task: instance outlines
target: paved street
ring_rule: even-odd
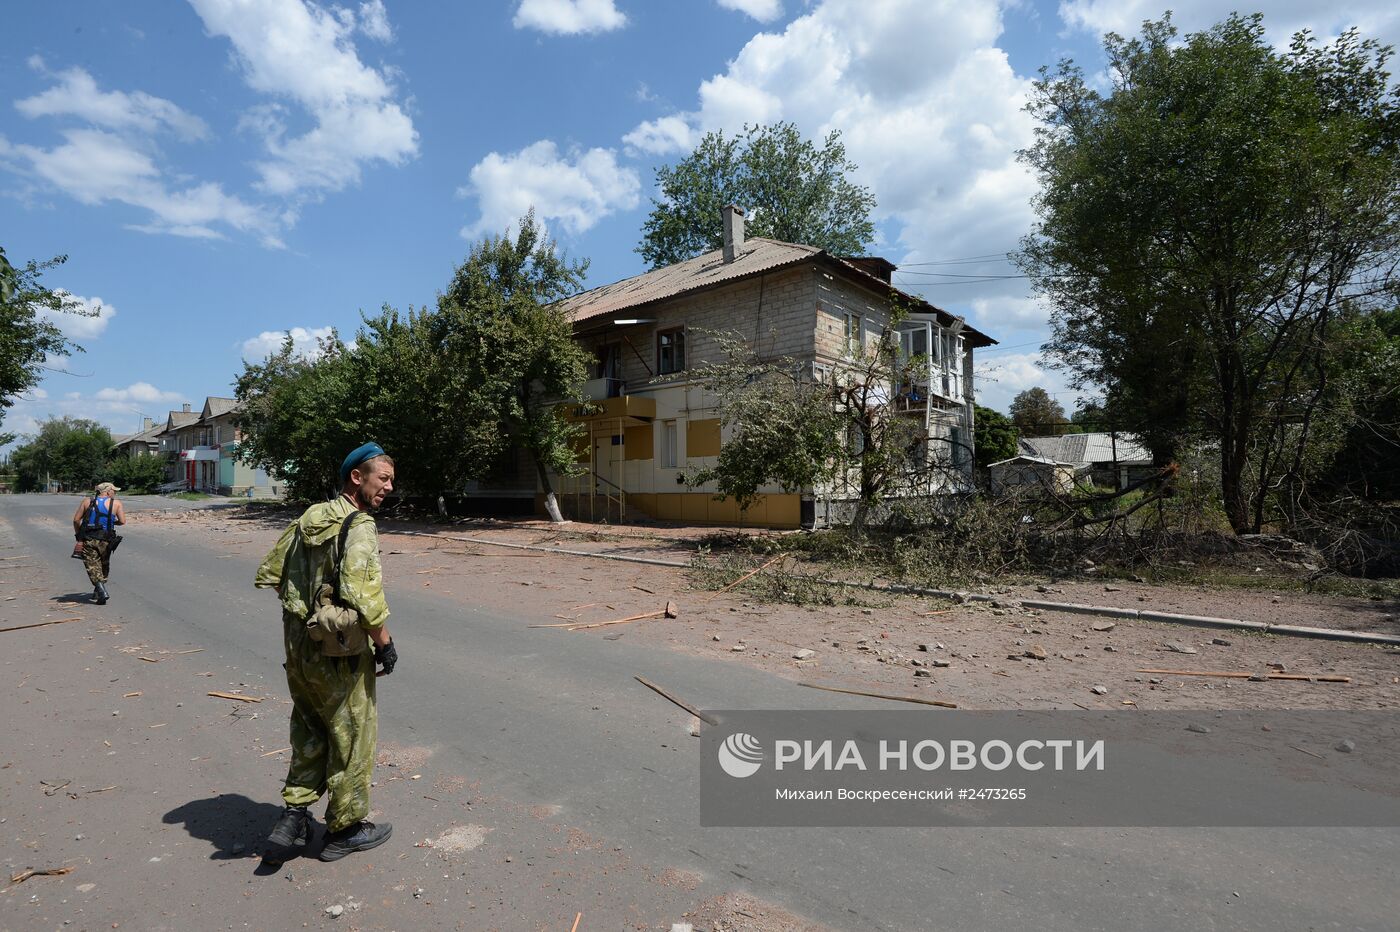
[[[486,610],[468,587],[451,594],[390,573],[385,580],[401,662],[393,677],[379,680],[381,763],[371,804],[396,830],[388,845],[330,865],[302,858],[270,871],[253,855],[278,811],[288,726],[276,598],[250,586],[268,528],[207,535],[194,527],[133,524],[114,562],[110,604],[92,606],[80,564],[70,559],[72,496],[0,496],[0,628],[71,616],[81,621],[0,634],[0,689],[9,711],[0,725],[0,847],[7,877],[27,868],[74,867],[67,875],[33,877],[0,893],[0,929],[276,929],[340,925],[362,929],[568,929],[581,912],[580,930],[666,929],[689,913],[726,917],[730,929],[1359,929],[1393,929],[1400,902],[1393,879],[1400,848],[1398,830],[924,829],[701,829],[698,824],[698,741],[687,732],[691,717],[633,680],[644,675],[701,708],[877,708],[876,701],[809,691],[761,670],[624,639],[564,638],[525,625],[555,620]],[[564,563],[518,560],[520,579],[546,582]],[[211,689],[264,699],[247,703],[209,697]],[[477,586],[504,585],[483,573]],[[152,503],[132,498],[133,514]]]

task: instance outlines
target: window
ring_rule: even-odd
[[[660,454],[661,466],[665,468],[676,468],[678,461],[677,445],[678,441],[678,429],[676,420],[663,421],[661,436],[661,449]]]
[[[657,338],[657,350],[658,374],[662,375],[680,372],[685,369],[685,333],[683,327],[677,329],[659,332]]]
[[[864,349],[865,340],[861,314],[846,311],[844,319],[844,336],[846,343],[846,352],[850,353],[857,349]]]

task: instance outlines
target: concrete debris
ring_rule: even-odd
[[[1108,690],[1105,686],[1099,685],[1094,685],[1090,690],[1093,694],[1102,696],[1107,694]]]
[[[1186,731],[1199,734],[1207,734],[1211,733],[1211,729],[1207,726],[1199,724],[1193,723],[1187,726]]]
[[[1356,747],[1355,743],[1350,739],[1344,739],[1335,746],[1335,750],[1336,750],[1342,753],[1352,753]]]
[[[324,910],[325,914],[333,918],[339,918],[344,912],[344,908],[341,904],[336,904],[328,907]]]
[[[1113,631],[1118,625],[1114,622],[1099,622],[1091,625],[1091,630],[1098,632],[1105,633]]]
[[[816,651],[811,649],[804,648],[797,651],[793,654],[793,658],[797,660],[805,660],[816,656]]]
[[[1182,642],[1172,642],[1164,645],[1164,649],[1171,652],[1186,654],[1194,654],[1198,653],[1197,649]]]

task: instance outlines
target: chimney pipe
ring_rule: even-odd
[[[191,403],[184,403],[182,409],[186,413],[191,412]]]
[[[742,250],[745,238],[744,221],[745,215],[743,209],[732,204],[723,207],[723,262],[727,264],[734,261]]]
[[[148,430],[152,428],[154,424],[153,418],[149,417],[143,417],[143,424],[142,431]]]

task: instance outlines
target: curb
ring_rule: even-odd
[[[1297,637],[1394,646],[1400,647],[1400,635],[1289,625],[1275,625],[1238,619],[1060,602],[1026,599],[1007,599],[1026,608],[1111,618],[1157,622],[1213,629],[1228,629]],[[441,539],[514,549],[594,558],[682,569],[688,569],[692,564],[657,559],[485,540],[477,538],[413,531],[399,530],[392,533]],[[900,594],[910,594],[956,601],[960,599],[967,602],[992,602],[999,597],[985,594],[926,588],[901,584],[863,583],[820,578],[821,583]]]

